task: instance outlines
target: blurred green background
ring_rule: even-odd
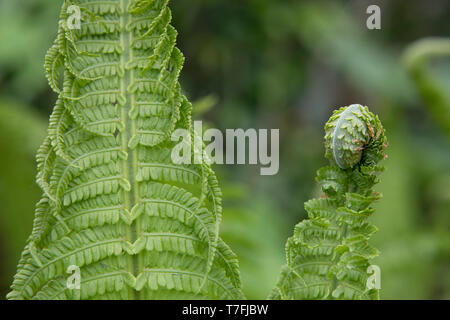
[[[179,32],[178,45],[187,58],[181,80],[186,95],[194,102],[195,117],[217,128],[280,128],[280,172],[274,176],[260,176],[258,166],[216,166],[224,193],[224,218],[221,234],[239,256],[247,298],[265,298],[275,283],[284,260],[284,245],[295,224],[306,216],[302,203],[320,193],[314,179],[316,170],[327,163],[323,156],[323,126],[334,108],[355,103],[363,104],[379,115],[386,128],[390,144],[383,181],[376,189],[384,195],[372,219],[379,229],[372,241],[382,253],[374,262],[381,267],[381,297],[385,299],[450,299],[450,2],[446,0],[379,1],[223,0],[171,0],[175,26]],[[0,298],[4,298],[12,279],[20,253],[31,230],[35,204],[41,194],[35,183],[35,153],[45,134],[49,115],[56,99],[46,82],[43,70],[44,55],[55,37],[61,0],[0,0]],[[368,30],[366,8],[373,3],[381,7],[381,30]]]

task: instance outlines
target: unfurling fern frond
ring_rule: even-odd
[[[270,299],[374,299],[378,297],[378,290],[372,286],[367,287],[369,260],[378,255],[378,251],[367,243],[369,239],[377,229],[366,220],[374,212],[370,205],[381,196],[372,189],[378,181],[378,176],[383,169],[377,163],[385,157],[384,151],[387,146],[387,141],[384,130],[377,116],[373,115],[367,108],[360,105],[352,105],[336,110],[325,127],[325,135],[326,157],[331,160],[331,165],[320,169],[317,174],[317,179],[324,193],[324,197],[306,202],[305,207],[309,219],[300,222],[295,228],[294,235],[288,239],[286,246],[287,263],[282,269],[278,284],[270,295]]]
[[[37,206],[33,231],[23,252],[8,299],[235,299],[243,298],[237,260],[234,254],[218,235],[221,216],[221,193],[214,173],[207,164],[184,165],[172,163],[170,156],[174,143],[170,138],[173,131],[181,128],[193,133],[191,126],[191,105],[182,94],[178,79],[185,58],[175,46],[177,31],[170,25],[171,15],[166,0],[112,0],[108,1],[70,0],[63,3],[57,39],[46,57],[45,66],[50,85],[59,95],[49,126],[48,136],[38,153],[38,182],[44,194]],[[79,6],[82,16],[80,29],[74,29],[68,25],[68,8],[73,5]],[[80,269],[80,290],[66,286],[71,265]]]

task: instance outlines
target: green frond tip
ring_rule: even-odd
[[[36,207],[34,226],[21,257],[8,299],[243,299],[237,257],[219,236],[219,228],[222,213],[221,194],[215,174],[208,164],[175,164],[170,157],[176,143],[169,138],[176,129],[185,129],[194,137],[191,121],[192,106],[183,94],[178,80],[184,61],[182,53],[175,47],[177,32],[170,24],[172,16],[165,0],[65,0],[62,7],[57,39],[45,58],[45,69],[49,84],[59,96],[50,120],[48,134],[37,154],[38,171],[37,180],[43,195]],[[73,5],[80,7],[81,20],[80,29],[69,28],[67,8]]]
[[[387,146],[387,141],[384,130],[378,117],[369,111],[368,108],[358,104],[354,104],[335,111],[325,126],[325,135],[326,157],[335,162],[340,168],[344,169],[351,168],[358,164],[365,165],[374,165],[385,157],[384,151]]]
[[[385,157],[384,151],[387,146],[387,141],[384,130],[378,118],[361,105],[354,105],[336,110],[325,127],[325,135],[326,157],[330,159],[331,165],[318,169],[317,180],[324,194],[321,198],[309,200],[304,205],[309,218],[301,222],[295,227],[294,234],[287,242],[286,247],[287,264],[282,268],[278,283],[270,295],[269,299],[377,299],[379,295],[379,283],[373,283],[371,276],[370,260],[378,255],[378,251],[369,244],[369,239],[378,229],[367,220],[375,210],[370,206],[381,196],[371,188],[379,181],[378,176],[384,169],[377,163]]]

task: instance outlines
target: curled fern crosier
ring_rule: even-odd
[[[183,55],[175,46],[177,31],[170,25],[171,15],[167,0],[65,0],[62,8],[57,39],[47,55],[45,63],[49,83],[59,96],[51,118],[47,137],[37,154],[38,166],[37,181],[43,191],[42,199],[37,205],[33,231],[22,254],[9,299],[233,299],[243,298],[236,256],[219,236],[219,224],[221,220],[221,194],[215,174],[207,164],[174,164],[171,159],[171,151],[175,144],[170,138],[174,129],[185,129],[193,135],[191,123],[191,105],[181,91],[178,79],[184,60]],[[78,6],[82,15],[80,30],[68,26],[70,7]],[[72,267],[79,268],[80,288],[68,288],[67,281]]]
[[[279,280],[269,298],[274,299],[377,299],[379,295],[378,289],[368,284],[370,260],[378,255],[378,251],[368,244],[369,237],[378,230],[366,219],[375,211],[371,206],[381,196],[371,188],[379,181],[378,175],[384,170],[378,163],[386,157],[384,151],[387,146],[387,140],[380,120],[365,107],[357,104],[337,109],[325,126],[325,154],[332,164],[318,170],[317,179],[324,194],[322,198],[310,200],[304,204],[309,218],[301,222],[295,228],[294,235],[288,239],[286,246],[287,264],[283,266]]]

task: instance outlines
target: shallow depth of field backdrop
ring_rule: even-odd
[[[379,231],[371,241],[382,253],[374,262],[381,267],[381,297],[385,299],[450,299],[450,48],[450,2],[446,0],[379,1],[223,0],[171,0],[175,26],[179,32],[178,45],[187,59],[180,78],[184,91],[194,104],[195,117],[216,128],[280,128],[280,170],[276,176],[260,176],[258,166],[215,166],[224,194],[224,219],[221,230],[223,237],[239,256],[245,292],[248,298],[265,298],[275,283],[284,259],[284,244],[297,222],[307,216],[302,203],[320,193],[314,180],[316,170],[327,163],[323,156],[323,126],[334,108],[355,103],[363,104],[379,115],[386,128],[390,144],[382,183],[375,188],[384,195],[372,218]],[[0,300],[5,297],[26,239],[31,231],[35,204],[41,193],[35,182],[35,153],[45,134],[49,115],[56,99],[46,82],[43,69],[44,55],[55,37],[61,0],[0,0]],[[366,9],[371,3],[381,6],[381,30],[368,30]],[[430,37],[441,38],[414,46],[415,41]]]

